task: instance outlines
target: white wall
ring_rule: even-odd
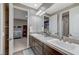
[[[38,16],[33,15],[31,16],[30,17],[30,32],[43,32],[44,22],[43,18]]]
[[[1,53],[1,3],[0,5],[0,55]]]
[[[30,21],[29,19],[30,25],[30,32],[43,32],[44,28],[43,30],[44,26],[44,21],[43,17],[38,16],[34,15],[36,14],[36,11],[31,9],[30,10],[30,17],[29,15]]]
[[[27,21],[25,20],[16,20],[15,18],[14,22],[14,26],[18,26],[27,25]]]
[[[4,38],[3,25],[3,18],[4,20],[3,13],[3,5],[4,4],[0,3],[0,54],[4,54]]]
[[[27,12],[26,11],[22,11],[18,9],[14,9],[14,18],[17,19],[25,19],[26,21],[26,17],[24,16],[27,16]]]
[[[50,17],[49,24],[49,32],[53,35],[57,35],[54,33],[57,33],[57,15],[54,15]]]
[[[79,6],[76,7],[69,10],[70,16],[70,25],[69,23],[70,27],[70,33],[71,35],[79,38]]]

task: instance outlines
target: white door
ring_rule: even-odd
[[[14,11],[13,4],[11,2],[9,5],[9,54],[12,55],[14,51],[14,46],[13,33],[13,29],[14,17]]]

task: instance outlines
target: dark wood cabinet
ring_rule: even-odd
[[[54,49],[44,44],[44,55],[63,55]]]
[[[39,54],[40,55],[44,54],[43,53],[43,48],[42,50],[43,44],[37,40],[35,40],[35,49]]]
[[[35,38],[31,36],[30,37],[30,41],[29,39],[30,44],[29,42],[31,48],[37,56],[38,54],[41,55],[43,54],[42,45],[44,44],[42,43]]]
[[[29,39],[30,46],[36,55],[63,55],[54,49],[48,46],[42,42],[32,36],[30,36],[30,41]]]
[[[35,40],[32,36],[28,37],[30,38],[29,42],[31,49],[34,45],[34,40]]]

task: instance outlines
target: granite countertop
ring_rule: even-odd
[[[34,37],[45,44],[58,51],[62,53],[62,54],[75,55],[79,55],[79,45],[74,43],[65,42],[56,38],[54,38],[49,36],[45,37],[47,36],[40,34],[34,34],[36,33],[32,34],[29,34]]]

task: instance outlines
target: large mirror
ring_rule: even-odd
[[[50,18],[49,23],[49,31],[51,35],[57,37],[58,36],[57,25],[57,13],[56,15],[52,15]]]
[[[70,36],[68,37],[73,38],[74,38],[79,40],[79,6],[76,7],[71,9],[70,10],[69,14],[70,12],[70,27],[69,32],[70,30]]]

